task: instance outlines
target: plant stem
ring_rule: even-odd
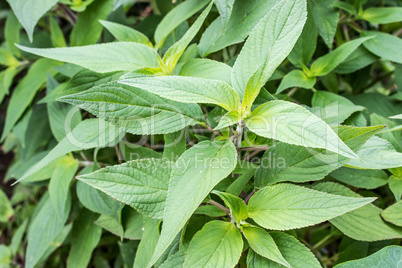
[[[398,30],[392,35],[396,36],[400,36],[398,35],[402,34],[402,28]]]
[[[257,150],[253,151],[253,152],[249,154],[244,157],[243,161],[247,161],[262,151],[263,150]]]
[[[326,236],[321,240],[313,246],[312,245],[312,250],[313,248],[314,252],[319,250],[322,246],[323,245],[324,245],[326,241],[330,239],[332,236],[332,234],[330,234]]]
[[[230,213],[229,209],[228,209],[219,203],[211,199],[211,200],[208,201],[208,203],[220,209],[229,215]]]
[[[115,146],[115,150],[116,154],[119,164],[121,164],[122,163],[121,158],[119,147],[119,146],[117,143]]]
[[[247,205],[251,197],[255,194],[255,190],[253,190],[245,199],[244,201]]]
[[[236,148],[240,148],[242,140],[243,134],[243,122],[244,121],[240,120],[237,125],[236,132],[237,132],[237,136],[234,142],[236,147]]]
[[[342,30],[345,37],[346,41],[350,41],[349,30],[347,24],[342,24]]]
[[[256,150],[260,151],[264,151],[269,149],[271,147],[267,146],[256,146],[254,147],[246,147],[238,148],[239,151],[256,151]]]
[[[215,130],[210,126],[207,124],[203,125],[201,125],[210,131],[217,136],[222,136],[222,134]]]
[[[294,94],[298,89],[298,87],[293,87],[288,93],[287,95],[290,97],[292,97]]]

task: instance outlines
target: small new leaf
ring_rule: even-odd
[[[247,206],[246,205],[244,201],[238,197],[228,193],[216,191],[211,192],[217,195],[223,200],[225,204],[230,210],[231,215],[236,223],[239,224],[241,220],[244,220],[248,218]]]
[[[292,267],[285,259],[282,255],[275,242],[268,232],[258,227],[251,226],[247,227],[242,227],[242,231],[246,238],[250,246],[255,252],[264,257],[287,267]]]
[[[228,222],[219,221],[215,220],[208,223],[198,232],[196,234],[191,241],[186,256],[184,264],[184,268],[201,267],[214,267],[231,268],[235,266],[239,260],[243,247],[243,243],[240,231],[232,224]]]

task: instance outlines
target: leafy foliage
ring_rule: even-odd
[[[0,189],[0,267],[132,267],[136,268],[209,267],[395,267],[401,262],[402,220],[402,108],[401,1],[327,0],[180,0],[176,1],[84,0],[0,0],[0,82],[2,162],[1,170],[4,175]]]

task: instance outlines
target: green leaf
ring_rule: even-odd
[[[200,55],[205,57],[206,55],[219,50],[230,45],[243,42],[250,32],[275,4],[275,1],[269,1],[250,0],[246,1],[235,1],[234,4],[231,16],[227,25],[224,29],[221,18],[219,17],[215,19],[202,35],[199,46]]]
[[[159,259],[155,264],[155,265],[153,266],[158,267],[167,260],[169,256],[181,250],[182,243],[181,242],[182,232],[180,232],[175,238],[174,240],[168,248],[164,251],[162,255]],[[184,258],[183,261],[184,263]]]
[[[299,241],[293,236],[282,232],[269,232],[283,256],[293,268],[301,268],[310,267],[319,268],[322,267],[314,255],[306,246]],[[247,264],[249,268],[260,268],[271,267],[278,268],[282,267],[282,266],[257,254],[252,250],[250,250],[247,256]]]
[[[10,266],[12,259],[12,252],[10,248],[5,245],[1,244],[0,247],[0,265],[3,267],[12,267]]]
[[[28,219],[26,219],[15,231],[13,234],[13,236],[11,242],[10,247],[13,255],[16,255],[19,249],[24,235],[28,225]]]
[[[151,258],[154,251],[159,238],[159,229],[160,221],[146,217],[142,220],[144,221],[144,230],[143,235],[135,256],[134,264],[133,268],[139,268],[146,267]]]
[[[256,165],[251,165],[248,169],[231,184],[226,190],[227,193],[237,196],[240,195],[244,188],[250,180],[256,171],[257,167]]]
[[[123,261],[124,265],[123,267],[133,267],[134,260],[135,256],[139,243],[138,241],[127,241],[123,242],[119,241],[117,243],[119,247],[120,255]]]
[[[275,5],[264,17],[251,32],[236,61],[233,67],[231,79],[232,85],[237,92],[243,99],[242,107],[251,107],[261,88],[271,76],[277,67],[289,54],[301,33],[307,16],[306,4],[306,0],[298,0],[294,1],[288,0],[282,0]]]
[[[339,12],[333,7],[333,3],[337,0],[324,0],[326,1],[318,0],[308,0],[309,8],[311,8],[314,20],[317,27],[317,30],[319,34],[323,39],[326,45],[331,48],[335,34],[338,23],[339,16]]]
[[[221,19],[223,28],[225,28],[227,25],[233,9],[233,7],[235,0],[214,0],[214,2],[219,12]]]
[[[402,259],[402,246],[388,246],[383,248],[375,253],[365,258],[360,259],[346,262],[335,266],[337,268],[353,268],[376,267],[397,267],[400,263]]]
[[[28,170],[17,182],[18,182],[24,179],[45,167],[54,160],[68,153],[75,151],[88,149],[98,147],[104,147],[114,143],[118,139],[121,132],[118,128],[100,119],[87,119],[79,123],[71,132],[70,132],[39,162]]]
[[[384,171],[380,170],[370,170],[354,169],[343,167],[330,173],[330,176],[341,182],[358,188],[369,189],[374,189],[386,185],[388,182],[388,175]]]
[[[305,146],[305,147],[322,148],[350,158],[356,158],[356,154],[351,149],[346,146],[343,142],[327,124],[304,108],[296,104],[290,102],[275,100],[262,105],[258,107],[252,112],[251,117],[245,120],[246,124],[250,130],[258,135],[291,144]]]
[[[70,236],[72,246],[67,259],[67,267],[76,268],[82,267],[84,268],[88,266],[92,253],[95,248],[99,242],[102,234],[102,228],[94,224],[94,222],[99,216],[84,209],[83,208],[77,218],[74,221],[72,230]]]
[[[88,209],[96,213],[107,215],[112,217],[116,217],[116,211],[121,207],[121,203],[102,192],[96,189],[81,181],[77,181],[76,186],[76,190],[78,198],[81,204]]]
[[[307,19],[302,32],[299,38],[293,48],[291,52],[289,53],[288,58],[291,63],[297,67],[301,68],[303,65],[307,65],[311,60],[316,49],[317,41],[317,31],[312,14],[310,9],[308,9]]]
[[[380,215],[382,211],[381,209],[371,204],[367,205],[330,220],[331,223],[338,229],[347,236],[359,241],[375,241],[402,238],[402,228],[389,224],[382,219]],[[350,197],[360,197],[360,196],[348,188],[339,184],[327,182],[328,183],[321,183],[315,186],[314,189],[334,194]]]
[[[0,222],[1,222],[5,223],[9,221],[12,216],[14,215],[14,211],[8,198],[4,192],[0,189]]]
[[[206,215],[212,217],[222,217],[228,214],[215,206],[209,205],[199,206],[195,211],[194,214],[199,214]]]
[[[141,146],[137,144],[133,144],[129,142],[122,140],[119,144],[120,149],[124,157],[125,161],[129,161],[133,160],[149,158],[162,158],[162,154],[149,148]]]
[[[103,84],[80,93],[65,96],[58,99],[58,100],[75,105],[133,134],[162,134],[171,133],[182,129],[189,125],[194,125],[203,119],[202,111],[197,104],[185,104],[165,99],[153,94],[145,89],[137,88],[112,82],[111,83]]]
[[[234,111],[230,111],[223,115],[219,121],[219,124],[213,129],[218,130],[219,130],[233,125],[237,123],[241,120],[242,117],[241,112],[240,110],[232,110]]]
[[[250,199],[248,205],[249,217],[262,226],[269,229],[276,230],[286,230],[300,228],[317,224],[336,217],[345,213],[356,209],[374,201],[375,198],[355,198],[329,194],[290,184],[281,183],[272,186],[268,186],[257,192]]]
[[[131,206],[145,215],[154,218],[162,218],[163,214],[171,170],[172,162],[160,159],[145,159],[141,160],[135,160],[119,165],[104,168],[89,174],[82,175],[76,178],[122,202]]]
[[[70,41],[72,46],[78,46],[91,45],[97,42],[101,35],[103,27],[99,22],[99,20],[103,20],[107,18],[112,9],[113,4],[113,0],[103,0],[87,7],[86,7],[85,11],[79,13],[77,21],[71,32],[70,37]]]
[[[53,172],[52,177],[49,184],[49,194],[53,207],[57,214],[60,220],[62,220],[64,211],[71,209],[67,207],[69,203],[68,201],[70,194],[70,184],[73,179],[78,168],[78,161],[72,158],[70,158],[63,161],[60,161]]]
[[[103,73],[119,71],[129,71],[147,67],[154,68],[159,66],[158,56],[152,48],[142,44],[130,42],[116,42],[112,43],[108,43],[93,45],[78,47],[54,48],[47,48],[43,49],[26,47],[19,45],[16,46],[24,51],[37,55],[57,60],[75,64],[91,70],[95,72]]]
[[[13,66],[17,66],[19,65],[19,61],[15,58],[11,52],[7,49],[0,47],[0,65]]]
[[[46,103],[54,101],[58,98],[63,96],[82,92],[96,86],[117,80],[124,72],[99,73],[94,72],[84,68],[80,69],[69,81],[65,87],[61,86],[57,87],[52,91],[44,98],[40,102]]]
[[[179,59],[189,44],[195,36],[200,29],[210,10],[212,6],[212,1],[207,7],[201,14],[194,23],[187,31],[179,41],[172,45],[164,55],[163,60],[167,67],[170,73],[172,73]]]
[[[402,197],[402,177],[396,176],[397,175],[393,175],[391,176],[390,177],[388,182],[389,186],[389,187],[392,193],[394,194],[396,201],[400,201]]]
[[[220,80],[229,84],[232,82],[230,77],[232,68],[228,65],[224,63],[208,59],[193,59],[186,62],[182,67],[179,74],[181,76],[188,76]]]
[[[54,208],[48,194],[46,194],[41,200],[39,205],[36,208],[35,216],[29,227],[27,238],[28,243],[27,247],[25,267],[30,268],[35,267],[39,260],[45,255],[47,251],[57,239],[60,234],[62,233],[64,225],[69,215],[69,210],[64,210],[62,219],[59,218],[57,213]]]
[[[181,154],[185,152],[186,148],[187,141],[186,132],[185,130],[181,131],[178,131],[173,133],[167,134],[164,135],[164,141],[163,158],[168,159],[175,162],[181,155]]]
[[[332,6],[343,10],[348,12],[349,13],[353,15],[356,15],[356,8],[351,4],[346,2],[336,1],[334,2],[333,2]]]
[[[327,124],[339,124],[343,122],[350,116],[357,111],[361,111],[365,109],[363,106],[355,105],[349,100],[339,95],[330,92],[320,91],[316,91],[313,96],[312,101],[312,107],[314,108],[318,107],[319,109],[313,112],[317,115],[324,120]]]
[[[81,120],[81,114],[77,108],[75,108],[71,105],[53,101],[47,103],[47,112],[49,119],[49,124],[52,132],[57,141],[61,141],[66,135],[65,130],[65,123],[67,122],[71,124],[71,128],[75,128]],[[52,93],[58,85],[57,81],[52,77],[48,76],[46,93],[48,94]]]
[[[9,12],[4,27],[4,37],[7,49],[8,48],[15,55],[19,57],[21,56],[19,49],[14,45],[20,43],[20,32],[21,26],[17,18],[14,13],[15,12]]]
[[[67,45],[64,36],[63,32],[58,24],[51,14],[49,17],[50,24],[50,28],[52,45],[55,47],[66,47]]]
[[[46,59],[40,59],[33,64],[24,78],[20,80],[18,84],[14,90],[13,94],[7,107],[6,120],[2,134],[1,141],[3,141],[7,135],[12,129],[18,120],[22,115],[34,98],[37,92],[46,81],[47,75],[49,73],[53,75],[55,73],[52,69],[60,64],[54,61]]]
[[[218,105],[229,111],[232,110],[238,109],[240,102],[238,94],[227,84],[221,81],[201,78],[174,76],[139,76],[127,74],[120,78],[119,83],[143,89],[162,97],[176,101],[188,103],[209,103]]]
[[[230,213],[233,218],[237,224],[240,224],[240,221],[247,219],[248,217],[247,207],[244,201],[238,197],[228,193],[216,191],[211,192],[219,196],[224,202],[226,206],[230,209]]]
[[[349,158],[321,149],[314,149],[297,146],[284,143],[279,143],[267,150],[261,159],[261,164],[257,170],[255,177],[255,186],[260,187],[279,182],[284,181],[302,182],[319,180],[323,178],[332,171],[342,166],[348,162]],[[349,147],[356,152],[370,137],[383,128],[383,126],[365,127],[339,126],[332,126],[334,130],[345,143]]]
[[[400,115],[397,115],[389,117],[389,118],[396,119],[402,119],[402,114],[398,114]]]
[[[237,153],[232,141],[220,142],[215,142],[205,141],[199,143],[181,155],[173,168],[171,175],[164,214],[164,220],[161,235],[153,257],[147,267],[151,267],[159,258],[163,252],[170,244],[183,227],[192,214],[216,184],[229,175],[236,165]]]
[[[23,162],[14,166],[10,170],[10,177],[13,178],[19,179],[33,166],[40,162],[41,159],[47,155],[48,151],[44,151],[39,153],[38,153],[29,158],[26,162]],[[23,183],[27,183],[45,180],[51,178],[52,175],[58,163],[69,156],[64,156],[53,161],[52,161],[43,168],[32,174],[27,177]]]
[[[360,46],[355,50],[341,63],[334,69],[334,72],[342,74],[351,73],[361,69],[371,64],[377,60],[378,58],[367,50],[367,49],[361,46]]]
[[[327,54],[315,60],[311,66],[311,75],[316,76],[325,76],[333,70],[358,48],[361,44],[368,40],[374,37],[366,37],[364,38],[359,38],[345,43],[338,47],[334,50]]]
[[[372,36],[374,37],[363,44],[365,48],[374,54],[382,58],[395,62],[402,64],[402,56],[399,52],[402,45],[402,40],[396,36],[382,32],[370,31],[364,31],[360,34],[363,36]]]
[[[209,0],[191,0],[183,2],[169,12],[161,21],[156,29],[154,37],[157,48],[161,48],[164,41],[167,36],[179,25],[186,20],[192,16],[207,4]]]
[[[309,89],[313,87],[315,87],[314,86],[316,82],[316,78],[314,77],[309,77],[303,72],[299,70],[294,70],[285,75],[281,82],[281,83],[276,92],[276,94],[278,94],[285,90],[285,89],[293,87],[297,87]]]
[[[401,167],[402,165],[402,153],[397,152],[392,145],[392,144],[385,140],[375,136],[373,136],[361,147],[357,153],[359,157],[358,159],[351,159],[347,164],[348,166],[357,168],[370,169],[383,169]]]
[[[292,267],[285,259],[282,255],[275,242],[268,232],[261,228],[252,226],[246,227],[248,226],[243,226],[242,231],[246,238],[250,246],[255,252],[264,257],[287,267]]]
[[[123,208],[122,212],[124,231],[125,229],[124,236],[125,238],[133,240],[139,240],[142,238],[143,232],[142,230],[143,226],[143,220],[144,216],[133,209],[127,206]]]
[[[181,251],[169,256],[165,262],[163,262],[161,266],[158,267],[160,268],[170,268],[183,267],[185,259],[185,254]]]
[[[33,38],[34,27],[42,16],[55,5],[59,1],[55,0],[7,0],[10,5],[19,21],[27,32],[29,40],[32,42]]]
[[[124,227],[122,226],[121,219],[121,214],[115,215],[116,216],[111,216],[104,214],[103,214],[96,220],[95,224],[99,226],[122,239],[124,238]],[[121,212],[121,210],[118,211]]]
[[[198,232],[196,234],[191,241],[185,258],[184,267],[215,267],[230,268],[236,265],[240,257],[243,247],[242,237],[240,232],[232,223],[215,220],[208,223]]]
[[[13,82],[14,77],[16,76],[19,71],[19,69],[15,67],[10,67],[0,72],[0,103],[2,102],[5,96],[9,94],[9,90]]]
[[[396,225],[402,227],[402,213],[401,215],[402,207],[402,202],[400,199],[398,202],[386,208],[381,214],[382,218],[387,221]]]
[[[402,7],[373,7],[365,10],[358,16],[362,18],[363,19],[369,21],[370,23],[377,24],[386,24],[391,23],[398,22],[402,21]]]
[[[102,20],[100,20],[100,22],[118,41],[125,42],[131,42],[140,43],[148,46],[153,47],[152,43],[149,41],[148,37],[143,34],[143,33],[125,25],[113,22]]]

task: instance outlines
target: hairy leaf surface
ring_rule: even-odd
[[[312,252],[303,244],[299,241],[293,236],[282,232],[275,232],[269,232],[283,256],[289,263],[293,268],[303,268],[307,266],[317,268],[322,267],[318,261]],[[279,268],[282,266],[259,255],[252,250],[250,250],[247,257],[247,261],[248,267],[253,268],[261,268],[268,267]]]
[[[301,182],[321,180],[332,171],[342,166],[348,162],[349,158],[337,154],[323,149],[315,149],[292,145],[284,143],[279,143],[267,150],[261,160],[261,164],[256,173],[255,178],[255,186],[260,187],[283,181]],[[349,147],[356,152],[370,137],[383,128],[383,126],[363,127],[341,126],[332,126],[333,129],[345,143]]]
[[[215,220],[208,223],[194,236],[190,243],[183,267],[217,267],[230,268],[235,266],[240,257],[243,246],[242,238],[239,230],[232,224],[228,222],[219,221]]]
[[[104,147],[114,143],[118,139],[122,132],[114,126],[100,119],[88,119],[81,122],[70,132],[39,162],[30,168],[18,181],[21,181],[44,167],[54,160],[70,152],[98,147]]]
[[[181,102],[190,103],[209,103],[218,105],[229,111],[232,110],[238,109],[240,102],[238,94],[227,84],[221,81],[209,79],[192,77],[170,76],[140,76],[128,74],[120,78],[119,83],[143,89],[165,98]]]
[[[329,194],[290,184],[283,183],[271,186],[268,186],[257,192],[251,198],[248,205],[249,217],[265,228],[275,230],[286,230],[300,228],[320,223],[361,207],[373,201],[376,198],[362,198],[348,197],[337,195]]]
[[[103,84],[80,93],[69,95],[59,98],[59,100],[76,105],[109,122],[128,132],[135,134],[162,134],[171,133],[180,130],[189,125],[194,125],[203,119],[202,111],[197,104],[186,104],[164,99],[146,90],[125,85],[114,82]]]
[[[76,178],[80,180],[124,203],[129,205],[149,217],[156,218],[162,218],[163,214],[171,170],[172,166],[172,162],[160,159],[145,159],[141,160],[135,160],[119,165],[104,168],[89,174],[83,175]]]
[[[301,106],[290,102],[275,100],[262,105],[258,107],[252,112],[251,117],[245,120],[246,124],[251,131],[261,136],[281,141],[289,144],[300,145],[305,147],[322,148],[350,158],[356,158],[356,154],[348,147],[344,143],[326,123]]]
[[[112,43],[107,43],[77,47],[55,48],[46,48],[42,49],[38,48],[31,48],[19,45],[16,45],[22,50],[37,55],[56,60],[70,63],[78,65],[96,72],[103,73],[119,71],[129,71],[147,67],[154,68],[159,66],[158,55],[152,48],[142,44],[131,42],[116,42]]]
[[[371,204],[369,204],[362,207],[330,220],[333,225],[342,232],[353,239],[360,241],[376,241],[399,238],[402,238],[402,228],[388,223],[383,220],[380,215],[382,211],[381,209]],[[328,183],[321,183],[315,186],[314,189],[325,192],[350,197],[359,197],[361,196],[344,186],[339,184],[327,182]]]
[[[172,170],[164,213],[164,220],[161,234],[154,254],[150,262],[147,267],[151,267],[160,257],[183,227],[192,214],[216,184],[229,175],[234,168],[236,164],[237,153],[232,141],[220,142],[215,142],[205,141],[199,143],[181,155]]]
[[[271,76],[277,67],[289,54],[301,33],[307,16],[306,5],[306,0],[300,0],[293,1],[289,0],[282,0],[275,5],[271,10],[257,25],[251,32],[236,61],[233,67],[231,79],[234,88],[243,99],[243,107],[250,107],[257,96],[261,88]]]
[[[242,231],[248,242],[250,246],[255,252],[264,257],[282,265],[286,267],[292,267],[285,259],[282,255],[275,242],[268,232],[261,228],[251,226],[247,227],[242,227]]]

